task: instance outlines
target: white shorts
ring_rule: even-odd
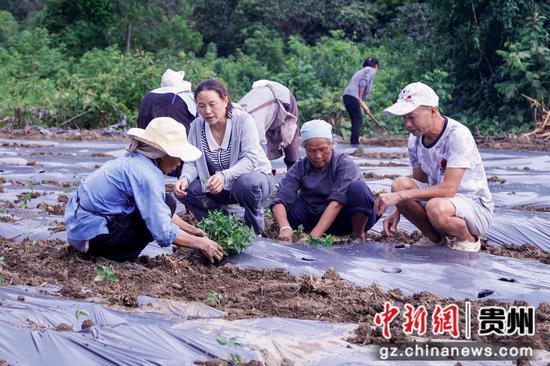
[[[492,212],[488,208],[487,209],[479,199],[473,199],[467,196],[458,193],[451,198],[447,198],[455,206],[455,215],[460,218],[464,219],[471,234],[477,237],[486,234],[492,223]],[[413,180],[420,189],[425,189],[430,186],[426,183],[420,182],[414,179]],[[418,201],[424,208],[428,201]]]

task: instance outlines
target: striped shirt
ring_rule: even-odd
[[[229,136],[229,140],[227,142],[225,137],[221,147],[214,142],[214,139],[210,131],[206,131],[206,123],[201,132],[201,142],[210,175],[214,174],[230,168],[231,146],[231,136]],[[207,133],[210,134],[210,140],[207,136]],[[231,133],[231,128],[227,132]],[[228,145],[224,148],[225,143]]]

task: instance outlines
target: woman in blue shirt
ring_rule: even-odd
[[[69,243],[80,251],[118,261],[135,260],[148,243],[154,240],[161,246],[175,245],[199,249],[213,262],[221,259],[223,255],[222,248],[215,242],[207,238],[203,231],[183,221],[175,212],[176,202],[173,196],[165,194],[164,176],[177,168],[182,161],[190,161],[198,159],[201,155],[200,151],[187,142],[185,127],[170,117],[160,117],[152,120],[145,129],[133,128],[128,131],[131,143],[125,156],[107,162],[87,178],[71,196],[65,210],[65,220]]]

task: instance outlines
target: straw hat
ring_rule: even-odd
[[[150,122],[145,129],[137,128],[132,128],[126,133],[131,137],[164,152],[169,156],[179,158],[183,161],[194,161],[201,157],[201,151],[189,143],[187,138],[186,129],[183,125],[172,118],[168,117],[157,117]]]

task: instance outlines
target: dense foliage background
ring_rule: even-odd
[[[368,105],[393,133],[403,132],[400,121],[382,116],[382,110],[393,102],[402,87],[411,81],[425,81],[440,95],[442,110],[467,124],[478,134],[498,134],[531,128],[531,107],[522,94],[548,103],[550,78],[550,5],[549,1],[507,0],[430,0],[422,1],[400,0],[195,0],[48,0],[0,1],[0,125],[17,128],[30,124],[58,126],[101,127],[124,121],[134,125],[141,98],[146,92],[159,86],[161,75],[166,68],[186,70],[186,78],[196,84],[204,78],[215,77],[225,81],[236,101],[246,93],[255,79],[272,79],[286,84],[297,97],[303,121],[316,117],[333,120],[344,135],[348,134],[350,124],[341,100],[341,93],[348,80],[366,56],[375,56],[382,62]]]

